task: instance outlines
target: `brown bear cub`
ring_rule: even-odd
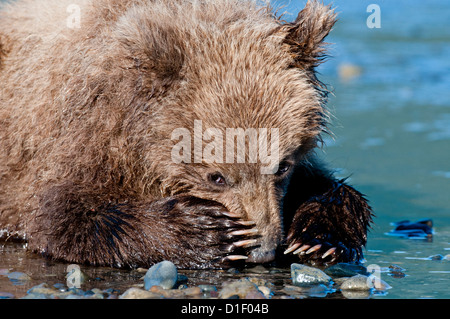
[[[316,158],[314,151],[327,124],[326,89],[316,77],[315,68],[324,58],[324,39],[334,25],[336,17],[332,9],[316,1],[309,1],[293,23],[285,22],[268,7],[260,7],[256,1],[222,0],[19,0],[2,6],[0,14],[0,236],[4,240],[27,240],[29,249],[51,258],[68,262],[119,267],[148,266],[167,259],[182,268],[219,268],[242,263],[293,262],[328,264],[361,260],[372,213],[363,195],[341,180],[337,180]]]

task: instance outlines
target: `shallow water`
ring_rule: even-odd
[[[381,29],[371,29],[366,26],[367,6],[374,1],[357,0],[335,1],[340,19],[328,40],[334,44],[330,52],[331,58],[319,67],[321,78],[333,92],[329,104],[333,115],[331,130],[335,138],[325,137],[326,144],[320,153],[340,177],[349,177],[350,183],[367,195],[377,215],[368,240],[365,265],[377,265],[381,278],[393,287],[384,294],[374,294],[371,298],[450,298],[450,260],[429,260],[429,256],[450,254],[450,61],[450,29],[448,23],[449,1],[440,0],[420,1],[378,1],[381,11]],[[17,298],[23,296],[30,287],[40,283],[64,283],[67,264],[51,262],[29,253],[20,244],[8,244],[0,248],[0,268],[28,273],[34,279],[21,285],[15,284],[0,274],[0,291],[13,293]],[[123,291],[132,285],[142,283],[142,274],[108,268],[83,267],[93,279],[81,287],[86,290],[91,287],[114,288]],[[435,232],[432,241],[398,238],[385,235],[394,227],[389,223],[407,219],[414,221],[424,218],[432,218]],[[185,272],[193,284],[210,283],[218,285],[230,276],[227,272]],[[391,263],[402,267],[406,276],[397,279],[385,270]],[[304,1],[276,1],[288,5],[284,10],[295,12],[304,5]],[[260,274],[264,279],[285,282],[289,276],[287,271],[276,275]],[[288,21],[294,16],[285,15]]]
[[[381,11],[381,29],[369,29],[366,24],[367,14],[366,7],[374,1],[336,1],[340,19],[328,40],[334,44],[331,51],[332,58],[320,67],[324,82],[330,85],[334,95],[330,97],[330,108],[335,116],[331,129],[335,135],[334,140],[328,137],[322,155],[332,167],[337,168],[338,176],[349,177],[350,183],[367,195],[376,213],[375,224],[369,235],[366,256],[366,265],[377,264],[382,268],[394,263],[406,269],[404,278],[394,278],[382,272],[380,277],[393,287],[384,298],[450,298],[450,263],[446,261],[426,260],[429,256],[437,254],[446,255],[450,253],[450,33],[447,14],[450,10],[450,1],[378,1]],[[390,223],[407,219],[415,221],[424,218],[433,219],[435,233],[431,242],[385,236],[393,227]]]

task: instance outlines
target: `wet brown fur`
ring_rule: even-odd
[[[96,265],[130,266],[147,265],[167,258],[181,267],[217,267],[230,254],[249,254],[249,261],[262,262],[274,260],[276,249],[290,241],[304,237],[306,228],[316,225],[327,215],[332,222],[319,229],[329,234],[327,241],[343,244],[342,253],[354,250],[360,253],[371,217],[370,209],[362,195],[345,184],[334,185],[337,181],[314,159],[313,150],[326,126],[325,94],[313,70],[324,55],[323,40],[335,23],[335,14],[329,7],[311,0],[293,23],[286,23],[272,14],[269,8],[259,7],[252,1],[222,0],[213,1],[111,0],[90,1],[21,0],[3,8],[0,12],[0,226],[4,237],[27,239],[30,249],[53,258]],[[178,127],[193,130],[194,120],[202,120],[203,128],[278,128],[280,133],[280,158],[296,167],[283,176],[260,174],[261,164],[175,164],[170,157],[175,141],[171,140],[171,132]],[[241,252],[232,244],[242,238],[230,235],[231,231],[243,228],[241,221],[254,221],[259,234],[257,246]],[[67,5],[77,2],[81,8],[81,28],[67,28]],[[223,187],[212,184],[208,177],[217,171],[227,178],[227,185]],[[334,194],[344,200],[335,205],[323,203]],[[225,212],[231,212],[239,217],[228,217]]]

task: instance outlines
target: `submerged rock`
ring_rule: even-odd
[[[302,287],[314,285],[319,284],[329,284],[332,278],[325,273],[321,270],[317,268],[307,266],[300,264],[293,263],[291,266],[291,278],[294,285]]]
[[[385,234],[387,235],[408,238],[414,238],[431,239],[433,235],[433,223],[431,219],[424,219],[414,222],[410,222],[409,220],[405,220],[394,223],[395,229]]]
[[[177,268],[172,262],[168,261],[163,261],[156,264],[149,268],[144,278],[144,286],[145,290],[149,290],[153,286],[159,286],[165,289],[172,289],[175,285],[177,281],[178,277]]]
[[[32,279],[30,276],[25,273],[21,272],[11,272],[7,274],[8,279],[9,279],[14,283],[21,283],[25,281],[28,281]]]
[[[223,283],[223,288],[219,291],[219,298],[224,299],[234,298],[236,297],[243,299],[265,299],[264,293],[259,290],[258,286],[247,278],[241,279]]]
[[[397,265],[396,265],[393,264],[388,267],[389,271],[388,275],[389,275],[395,278],[402,278],[406,276],[405,272],[405,269]]]
[[[357,275],[357,274],[366,275],[368,274],[367,269],[367,268],[361,265],[359,265],[348,263],[339,263],[325,269],[324,272],[330,276],[335,277],[349,277]]]

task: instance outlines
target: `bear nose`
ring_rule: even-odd
[[[270,250],[265,250],[258,248],[251,252],[246,262],[253,263],[265,263],[273,261],[275,258],[275,251],[274,249]]]

